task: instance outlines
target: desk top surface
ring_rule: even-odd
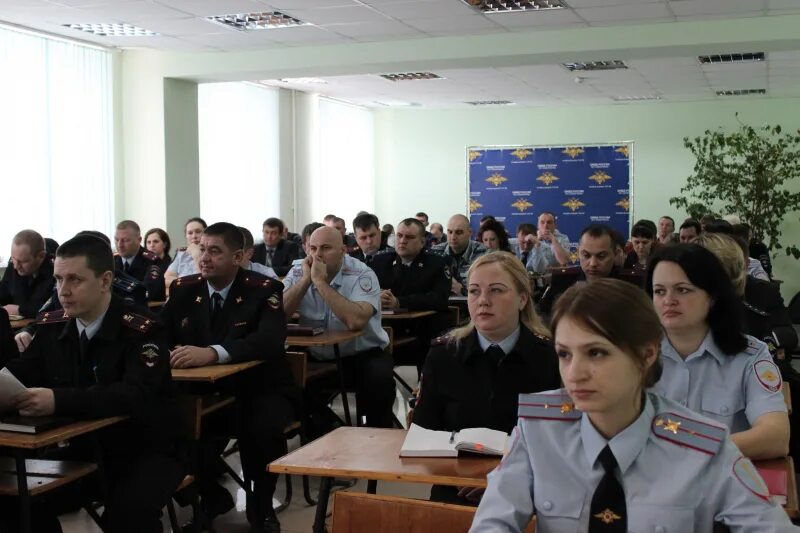
[[[356,331],[330,331],[330,330],[318,335],[310,336],[295,336],[291,335],[287,337],[286,341],[289,346],[307,347],[316,346],[328,346],[352,340],[363,335],[365,332],[364,330]]]
[[[362,427],[340,427],[332,432],[283,457],[270,464],[269,471],[278,473],[303,474],[336,477],[414,482],[458,486],[485,487],[487,474],[499,463],[499,457],[468,456],[456,458],[400,458],[399,453],[407,432],[400,429],[385,429]]]
[[[420,318],[433,315],[437,312],[430,310],[421,310],[419,311],[410,311],[398,313],[382,314],[382,320],[404,320]]]
[[[10,320],[10,323],[12,330],[18,330],[23,328],[36,321],[32,318],[22,318],[15,320]]]
[[[30,434],[4,431],[0,431],[0,446],[15,448],[36,449],[92,432],[119,422],[128,417],[117,416],[106,418],[74,422],[39,434]]]
[[[258,360],[239,363],[223,364],[192,368],[171,370],[173,380],[185,382],[202,382],[213,383],[219,380],[256,366],[262,364],[263,361]]]

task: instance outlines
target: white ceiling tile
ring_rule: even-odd
[[[641,4],[618,6],[586,8],[576,9],[577,14],[590,23],[595,22],[628,21],[631,20],[644,21],[651,19],[663,19],[673,17],[665,3],[651,3],[649,4]]]
[[[158,4],[176,9],[183,12],[202,17],[230,14],[269,11],[269,7],[255,0],[153,0]]]
[[[464,3],[459,1],[446,1],[414,0],[412,1],[397,1],[375,5],[374,8],[388,16],[406,20],[410,20],[424,18],[458,16],[465,16],[477,13]]]
[[[148,19],[161,19],[165,20],[174,19],[185,18],[187,13],[146,1],[142,0],[128,2],[100,5],[88,7],[78,8],[83,15],[83,20],[87,22],[93,22],[118,21],[131,23],[137,20]]]
[[[379,12],[368,7],[362,6],[346,6],[344,7],[333,7],[314,9],[284,9],[283,12],[308,23],[319,25],[366,22],[384,22],[390,20]]]
[[[180,19],[139,19],[136,24],[163,35],[172,36],[191,36],[215,33],[233,32],[238,33],[243,33],[210,22],[202,18],[196,17],[188,17]]]
[[[378,22],[345,24],[327,25],[323,27],[327,30],[345,36],[358,39],[382,36],[386,40],[392,37],[413,36],[423,38],[424,34],[411,27],[396,21],[388,20],[384,22]]]
[[[768,0],[767,6],[769,10],[778,9],[800,9],[800,0]]]
[[[324,29],[313,26],[298,26],[296,27],[279,28],[268,30],[261,30],[254,33],[267,33],[270,40],[292,44],[309,43],[318,43],[323,42],[327,43],[348,41],[349,39],[335,34]],[[242,33],[249,34],[255,32],[243,32]]]
[[[650,3],[664,3],[665,0],[569,0],[569,6],[574,9],[576,8],[595,7],[607,7],[621,5],[641,4]]]
[[[681,17],[699,15],[740,15],[746,13],[758,13],[766,8],[766,0],[674,0],[670,2],[670,6],[676,16]]]
[[[565,10],[555,10],[533,11],[513,13],[496,14],[490,16],[492,21],[505,27],[511,29],[538,28],[538,27],[559,26],[578,24],[585,22],[571,10],[563,9]]]
[[[353,6],[362,5],[362,2],[355,0],[264,0],[264,2],[273,8],[287,10],[291,8],[296,9],[309,9],[327,7],[332,7]]]
[[[479,30],[491,30],[504,31],[503,27],[495,23],[488,17],[477,15],[472,15],[453,17],[440,17],[425,19],[420,19],[408,21],[409,25],[427,33],[435,34],[439,34],[443,32],[455,32],[463,34],[467,34]]]

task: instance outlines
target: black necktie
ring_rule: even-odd
[[[86,361],[88,357],[89,343],[89,339],[87,335],[85,328],[81,333],[80,336],[79,348],[82,361]]]
[[[223,304],[223,300],[221,295],[217,292],[212,293],[212,304],[211,323],[212,327],[215,326],[221,312]]]
[[[627,518],[625,496],[623,487],[615,475],[615,470],[617,466],[617,462],[610,448],[607,444],[600,454],[599,459],[605,471],[594,493],[591,504],[589,533],[625,533],[627,529]]]
[[[126,273],[126,275],[129,271],[129,265],[128,261],[123,259],[122,262],[123,263],[122,267],[123,273]]]
[[[527,266],[528,256],[529,258],[529,251],[528,253],[527,251],[523,253],[522,256],[521,260],[523,264],[523,266]]]
[[[505,356],[505,353],[499,345],[493,344],[484,352],[494,364],[498,368],[501,359]]]
[[[266,251],[266,257],[265,266],[272,266],[272,262],[275,249],[271,248],[267,248]]]

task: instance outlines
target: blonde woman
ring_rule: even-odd
[[[467,298],[470,320],[469,324],[435,340],[424,364],[420,391],[413,417],[413,422],[428,429],[450,431],[473,427],[485,427],[510,432],[516,423],[519,394],[547,390],[559,387],[558,363],[548,331],[534,309],[528,275],[522,263],[512,253],[496,252],[482,256],[473,263],[467,274]],[[477,502],[481,492],[469,489],[458,490],[451,487],[433,486],[430,499],[462,503]]]

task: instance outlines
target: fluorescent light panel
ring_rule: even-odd
[[[273,29],[306,25],[310,24],[280,12],[275,11],[273,12],[259,12],[239,14],[233,14],[207,17],[206,20],[242,31],[247,31]]]
[[[607,60],[603,61],[575,62],[561,64],[563,67],[570,71],[600,71],[622,69],[627,69],[628,67],[623,60]]]
[[[69,28],[100,36],[117,37],[135,37],[154,36],[158,35],[157,33],[140,27],[129,24],[107,23],[81,23],[79,24],[63,24],[63,26]]]
[[[302,77],[300,78],[284,78],[277,80],[282,83],[293,84],[313,85],[316,84],[329,84],[326,80],[320,78],[306,77]]]
[[[765,60],[765,52],[752,52],[750,53],[741,53],[723,54],[699,56],[698,59],[701,64],[711,64],[732,63],[761,61]]]
[[[407,81],[429,80],[438,79],[443,79],[442,77],[434,73],[428,72],[413,72],[409,73],[400,73],[380,74],[380,77],[394,82]]]
[[[567,6],[560,0],[462,0],[467,4],[479,11],[486,14],[517,12],[546,10],[557,9],[562,9]]]
[[[626,95],[624,96],[616,96],[612,97],[613,100],[619,102],[626,102],[649,101],[655,101],[662,100],[662,97],[659,95],[648,95],[630,96]]]
[[[766,89],[735,89],[733,90],[720,90],[716,91],[716,96],[734,96],[757,95],[766,95]]]
[[[484,101],[472,101],[464,102],[473,106],[507,106],[516,105],[513,101],[500,100],[488,100]]]

